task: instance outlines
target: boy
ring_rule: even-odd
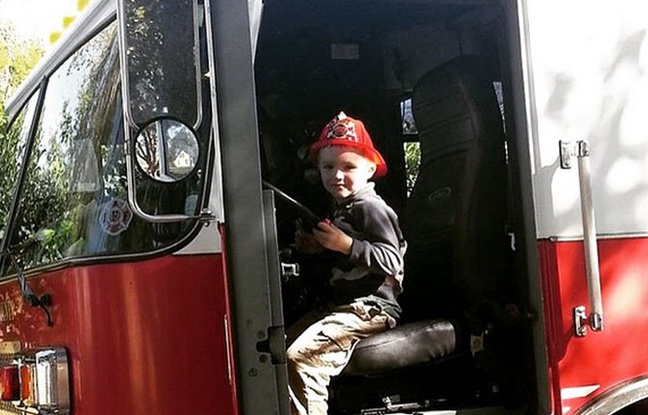
[[[313,254],[329,250],[335,257],[330,280],[332,299],[330,306],[311,311],[288,330],[288,371],[292,414],[297,415],[327,415],[329,378],[340,374],[349,361],[354,347],[361,339],[395,326],[401,311],[396,298],[402,292],[404,242],[395,212],[376,194],[371,178],[386,175],[387,167],[383,157],[374,147],[371,139],[362,122],[349,117],[342,112],[325,126],[318,140],[310,147],[310,156],[317,164],[323,186],[335,198],[336,206],[332,219],[320,222],[311,234],[300,231],[296,233],[296,249],[304,253]]]

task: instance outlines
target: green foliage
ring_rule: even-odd
[[[17,35],[12,25],[3,25],[0,29],[0,106],[4,114],[4,103],[9,96],[28,74],[31,69],[36,65],[44,53],[44,50],[38,42],[32,39],[20,39]]]
[[[406,172],[406,182],[408,195],[412,190],[415,184],[418,174],[420,163],[421,154],[420,153],[420,142],[405,142],[404,145],[405,160]]]
[[[34,40],[23,40],[18,37],[12,25],[3,25],[0,29],[0,168],[3,172],[0,176],[0,238],[3,237],[6,219],[13,195],[14,187],[18,172],[17,150],[19,152],[19,133],[17,128],[8,130],[9,119],[4,109],[6,101],[10,95],[28,74],[45,52]]]
[[[4,236],[4,228],[13,193],[13,184],[17,174],[17,166],[15,162],[15,153],[17,146],[18,138],[16,132],[11,132],[5,133],[7,126],[7,117],[3,110],[0,114],[0,167],[2,170],[2,174],[0,174],[0,239]]]

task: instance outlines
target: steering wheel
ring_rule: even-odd
[[[282,250],[279,255],[283,255],[282,261],[299,264],[299,274],[291,276],[282,281],[283,302],[285,323],[289,325],[315,305],[323,302],[328,298],[328,291],[326,281],[328,281],[329,269],[326,263],[318,256],[303,255],[290,248]],[[272,191],[283,201],[283,205],[295,216],[301,220],[300,226],[306,231],[312,231],[322,219],[304,205],[275,186],[263,180],[263,187]]]
[[[290,208],[303,220],[304,229],[311,230],[316,227],[318,223],[322,221],[322,218],[321,218],[304,205],[293,198],[275,186],[263,180],[263,187],[271,190],[287,203]]]

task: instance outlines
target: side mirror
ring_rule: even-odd
[[[213,216],[208,209],[202,209],[199,214],[175,213],[146,212],[139,204],[137,195],[138,187],[136,169],[157,181],[167,183],[176,182],[188,177],[197,169],[200,149],[207,147],[208,155],[212,147],[211,141],[199,141],[197,134],[202,122],[202,88],[201,79],[199,30],[204,21],[204,5],[195,0],[117,0],[117,11],[123,108],[126,125],[124,129],[126,146],[126,172],[128,187],[128,204],[137,216],[150,223],[170,223],[196,219],[207,221],[213,220]]]
[[[200,150],[197,137],[193,130],[185,124],[175,119],[161,118],[148,123],[138,132],[134,144],[135,161],[142,172],[155,180],[163,182],[173,182],[181,180],[190,175],[196,167],[198,161]]]

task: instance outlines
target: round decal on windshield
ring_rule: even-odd
[[[133,216],[132,212],[126,202],[119,199],[115,199],[101,205],[99,220],[102,230],[110,235],[118,235],[127,229]]]

